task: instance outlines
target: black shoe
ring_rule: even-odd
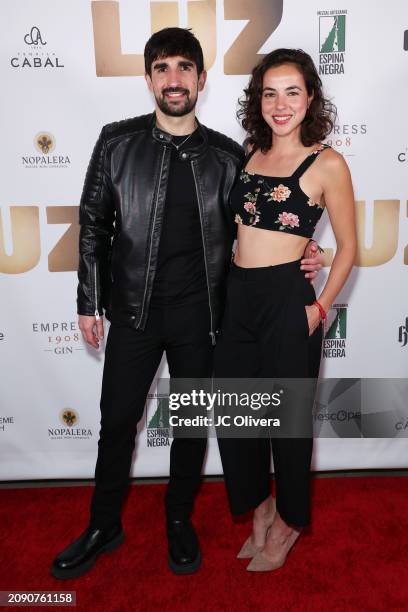
[[[69,579],[79,577],[88,571],[94,564],[99,554],[112,551],[124,542],[124,534],[120,523],[108,529],[101,529],[93,527],[89,527],[83,532],[79,538],[61,552],[54,560],[51,569],[51,573],[55,578],[62,579]]]
[[[168,563],[171,570],[176,574],[191,574],[198,570],[201,564],[201,555],[197,536],[190,519],[184,520],[167,520],[167,526],[168,548]]]

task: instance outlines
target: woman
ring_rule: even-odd
[[[321,142],[333,128],[334,108],[323,96],[320,79],[310,56],[301,50],[279,49],[267,55],[254,69],[238,114],[248,135],[248,154],[245,165],[231,196],[231,204],[238,227],[237,247],[229,278],[226,309],[216,351],[215,372],[217,378],[257,378],[262,377],[317,378],[320,364],[323,320],[350,273],[356,253],[356,236],[353,189],[348,167],[342,156]],[[252,533],[238,554],[240,558],[253,558],[247,569],[251,571],[267,571],[282,566],[288,552],[310,519],[310,501],[309,480],[313,441],[311,437],[273,438],[272,447],[276,485],[276,503],[270,492],[270,439],[229,439],[219,437],[219,444],[231,509],[235,515],[254,509]],[[317,301],[313,288],[299,269],[299,261],[325,207],[338,245],[326,284]],[[310,401],[304,407],[310,420],[312,407]]]

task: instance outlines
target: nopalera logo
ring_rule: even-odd
[[[70,439],[85,440],[92,438],[92,430],[87,427],[77,427],[80,419],[78,414],[73,408],[64,408],[59,414],[59,419],[63,426],[51,427],[48,428],[48,438],[54,440]]]
[[[333,10],[329,11],[318,11],[319,21],[319,75],[336,74],[344,74],[345,39],[346,29],[346,15],[347,11],[339,10]]]
[[[78,422],[78,414],[72,409],[66,409],[61,412],[60,417],[61,421],[66,425],[70,428]]]
[[[334,318],[331,322],[325,336],[323,350],[323,356],[326,358],[344,358],[346,355],[347,320],[347,304],[335,304],[330,310],[329,316],[334,313]]]
[[[36,134],[33,140],[33,143],[37,153],[36,155],[22,155],[22,163],[25,168],[32,168],[36,169],[41,168],[65,168],[70,166],[71,162],[69,156],[64,154],[52,155],[51,154],[56,147],[56,140],[53,134],[45,131],[41,131]]]
[[[34,140],[34,144],[38,151],[43,154],[46,155],[53,151],[55,147],[55,139],[52,134],[45,132],[41,132],[36,135]]]
[[[169,413],[168,396],[161,397],[159,394],[149,394],[148,399],[149,403],[153,404],[154,412],[147,424],[147,447],[169,446]]]

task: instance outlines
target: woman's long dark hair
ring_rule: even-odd
[[[253,70],[248,86],[244,91],[245,97],[239,100],[239,108],[237,116],[242,126],[248,134],[247,143],[264,152],[272,147],[272,130],[263,118],[261,110],[261,102],[263,87],[263,76],[269,68],[287,64],[294,64],[303,76],[308,95],[314,95],[301,126],[301,140],[304,146],[310,146],[323,140],[329,134],[333,127],[337,113],[336,108],[330,101],[323,96],[322,83],[312,59],[308,54],[301,50],[281,48],[267,54]]]

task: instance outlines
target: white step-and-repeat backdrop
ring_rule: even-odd
[[[0,407],[0,479],[90,477],[94,472],[99,426],[99,397],[104,352],[86,348],[78,331],[75,298],[79,200],[88,160],[102,124],[152,111],[153,103],[143,77],[143,46],[151,33],[168,25],[191,26],[203,45],[209,77],[197,109],[201,122],[242,142],[244,135],[235,118],[237,101],[259,56],[277,47],[299,47],[312,54],[328,94],[338,106],[338,123],[328,140],[348,161],[354,179],[360,250],[353,272],[333,311],[325,342],[322,377],[402,378],[407,376],[408,290],[407,286],[408,256],[408,120],[408,3],[404,0],[341,0],[178,0],[1,0],[1,103],[0,266],[1,280],[0,325],[1,386]],[[336,438],[336,427],[328,423],[332,436],[315,440],[314,469],[406,467],[408,462],[408,417],[402,413],[388,428],[387,438]],[[169,455],[168,424],[165,407],[154,397],[155,385],[137,439],[133,475],[167,475]],[[215,439],[211,438],[205,471],[209,474],[222,473]],[[325,221],[317,237],[330,259],[335,240]],[[341,421],[347,411],[346,398],[336,418]],[[328,273],[326,267],[317,284],[321,284]],[[159,375],[168,374],[164,360]]]

